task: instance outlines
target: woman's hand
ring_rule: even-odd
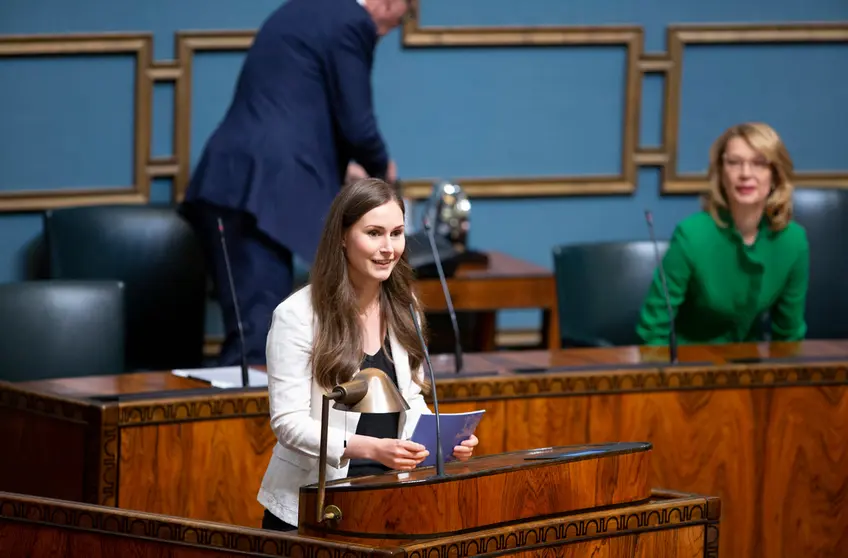
[[[408,440],[390,439],[376,439],[371,457],[370,458],[394,470],[412,470],[430,454],[423,445]]]
[[[472,434],[470,438],[464,441],[459,445],[454,447],[453,454],[456,458],[462,461],[470,459],[473,453],[474,448],[479,442],[478,438]]]

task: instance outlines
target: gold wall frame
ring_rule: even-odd
[[[0,191],[0,211],[31,211],[79,205],[121,203],[145,203],[149,200],[150,178],[147,167],[150,152],[152,87],[146,71],[152,65],[152,34],[78,34],[56,35],[12,35],[0,36],[0,57],[20,57],[129,54],[135,55],[133,158],[133,185],[117,187],[65,188],[34,190]]]
[[[487,178],[473,177],[454,177],[469,195],[476,197],[540,197],[545,196],[630,194],[636,191],[637,162],[651,154],[639,152],[638,143],[643,68],[642,57],[643,32],[641,27],[630,25],[588,26],[443,27],[420,27],[418,1],[413,1],[402,28],[402,44],[408,48],[480,47],[620,46],[625,48],[626,63],[624,93],[624,113],[621,142],[621,173],[611,175]],[[414,199],[429,197],[433,179],[412,179],[404,182],[404,195]]]
[[[659,167],[661,171],[661,192],[671,194],[695,194],[703,192],[707,186],[706,175],[678,174],[677,169],[677,155],[683,50],[686,44],[736,44],[848,42],[848,22],[832,23],[740,24],[696,24],[670,25],[667,30],[667,52],[643,52],[642,27],[616,26],[481,26],[420,26],[419,0],[413,0],[402,30],[404,47],[482,47],[570,45],[577,46],[621,44],[619,33],[625,30],[637,32],[639,37],[627,43],[626,111],[623,126],[622,173],[627,185],[623,188],[604,188],[608,183],[591,178],[577,177],[493,179],[456,178],[472,195],[494,197],[589,194],[596,195],[633,192],[636,188],[635,177],[638,167]],[[638,146],[638,140],[643,78],[648,73],[663,74],[665,83],[662,113],[662,145],[653,147]],[[798,171],[794,177],[795,185],[831,188],[848,188],[848,172],[820,172]],[[430,192],[431,181],[410,181],[414,192]],[[627,117],[632,107],[633,118]]]
[[[176,83],[174,117],[174,137],[175,155],[178,166],[174,175],[174,197],[176,201],[182,201],[190,179],[190,171],[191,139],[190,135],[191,119],[192,72],[194,54],[198,52],[214,52],[245,51],[251,47],[256,31],[248,30],[224,32],[218,31],[186,31],[177,33],[176,42],[177,62],[182,71],[181,79]]]
[[[780,44],[848,43],[848,23],[806,23],[802,24],[730,25],[673,25],[667,29],[667,53],[664,58],[668,63],[666,79],[663,122],[664,151],[666,158],[663,168],[662,193],[686,194],[701,193],[708,188],[707,176],[703,174],[679,174],[677,170],[677,153],[679,141],[679,114],[681,99],[683,56],[686,45],[710,45],[733,44],[738,45],[771,43]],[[820,188],[848,188],[848,170],[842,171],[799,171],[794,174],[793,181],[797,187],[809,186]]]
[[[620,173],[607,175],[531,177],[454,177],[474,197],[527,197],[632,194],[635,190],[638,167],[656,167],[662,170],[662,193],[691,194],[702,192],[706,185],[705,176],[681,174],[676,171],[683,53],[686,44],[731,44],[848,42],[848,22],[832,23],[673,25],[667,29],[667,52],[645,52],[642,27],[626,25],[592,26],[421,27],[419,22],[416,2],[402,29],[403,46],[410,48],[576,46],[611,45],[625,48],[626,66]],[[256,30],[211,31],[181,31],[175,35],[176,53],[175,60],[152,61],[152,33],[121,33],[0,36],[0,56],[134,54],[136,65],[134,123],[133,185],[116,188],[93,187],[89,188],[0,192],[0,211],[34,211],[71,206],[118,203],[140,204],[149,202],[151,180],[159,178],[172,179],[172,200],[181,201],[189,182],[191,141],[190,136],[193,56],[198,52],[246,51],[252,43]],[[665,82],[661,146],[639,146],[642,87],[645,74],[663,74]],[[152,157],[153,89],[156,83],[174,83],[173,155]],[[848,188],[848,171],[810,172],[796,172],[795,181],[800,186]],[[433,180],[420,178],[404,181],[405,193],[412,198],[428,197]]]

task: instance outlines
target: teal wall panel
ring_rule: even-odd
[[[625,49],[612,46],[441,48],[404,48],[396,31],[379,44],[374,79],[378,118],[403,178],[440,177],[528,177],[550,175],[607,175],[620,173],[625,94]],[[133,59],[129,55],[0,58],[0,190],[127,185],[132,181],[133,143]],[[678,129],[678,171],[699,172],[706,168],[708,146],[725,127],[740,120],[759,119],[771,122],[785,138],[800,170],[848,170],[846,91],[848,87],[848,43],[772,45],[691,45],[685,47]],[[747,2],[679,0],[535,0],[529,3],[506,0],[420,0],[421,26],[558,25],[638,25],[644,29],[644,47],[647,52],[665,52],[667,26],[680,23],[848,22],[848,4],[843,0],[751,0]],[[668,237],[678,221],[699,208],[695,196],[661,196],[659,170],[640,168],[633,195],[473,199],[471,242],[479,248],[506,251],[550,268],[552,247],[560,243],[647,238],[642,210],[653,209],[659,237]],[[279,4],[274,0],[185,0],[136,3],[6,0],[0,6],[0,35],[115,32],[152,33],[154,61],[174,58],[177,31],[253,29]],[[206,52],[195,55],[192,74],[190,162],[195,163],[204,142],[227,108],[243,52]],[[42,223],[38,212],[0,213],[0,282],[28,277],[28,255]],[[642,84],[638,135],[640,147],[659,147],[663,141],[664,75],[647,75]],[[151,147],[154,157],[173,155],[174,86],[157,82],[152,93]],[[501,326],[526,327],[539,323],[536,312],[513,312],[504,315]],[[168,202],[172,179],[152,180],[151,200]]]

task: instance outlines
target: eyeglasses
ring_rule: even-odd
[[[739,171],[743,170],[745,163],[749,164],[751,169],[756,172],[764,172],[770,169],[770,163],[764,159],[747,160],[735,157],[724,157],[723,160],[725,166],[734,171]]]

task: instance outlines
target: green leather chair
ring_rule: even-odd
[[[194,231],[172,206],[143,206],[103,206],[62,209],[46,212],[44,220],[45,243],[50,277],[60,279],[112,279],[122,281],[125,286],[126,330],[126,365],[129,370],[162,370],[203,366],[207,280],[205,261]]]
[[[808,326],[807,339],[848,339],[848,255],[848,191],[828,189],[797,189],[794,195],[794,219],[806,229],[810,247],[810,278],[807,298],[806,319]]]
[[[561,245],[553,249],[554,270],[556,282],[562,347],[622,346],[642,344],[635,331],[642,304],[650,286],[656,266],[654,244],[646,241]],[[658,242],[661,257],[665,254],[668,242]]]
[[[46,280],[1,284],[0,289],[0,313],[4,318],[0,323],[0,380],[15,382],[56,378],[111,374],[121,374],[124,370],[124,298],[123,285],[116,281],[54,281]]]

